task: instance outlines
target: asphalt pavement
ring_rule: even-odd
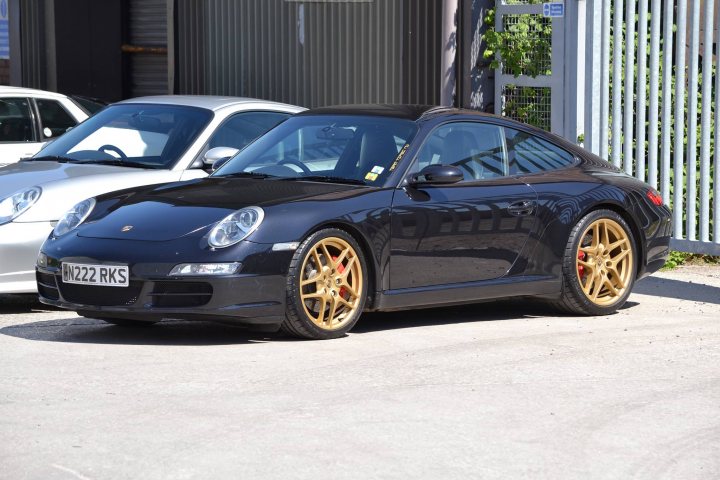
[[[610,317],[557,316],[544,306],[517,300],[449,308],[365,315],[348,337],[329,341],[300,341],[219,324],[172,321],[141,329],[122,328],[40,305],[30,297],[0,297],[0,479],[180,479],[231,478],[356,479],[383,478],[720,479],[720,267],[682,267],[638,282],[625,308]]]

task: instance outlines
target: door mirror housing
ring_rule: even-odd
[[[210,167],[214,170],[218,168],[229,159],[239,152],[239,150],[231,147],[221,147],[223,146],[213,148],[207,151],[203,157],[203,163],[206,167]]]
[[[452,184],[463,180],[464,176],[462,172],[458,167],[451,165],[434,164],[426,166],[419,172],[409,177],[408,182],[411,185],[431,185]]]

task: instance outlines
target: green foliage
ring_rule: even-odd
[[[668,270],[676,268],[678,266],[683,264],[691,254],[683,252],[675,251],[670,251],[670,255],[669,255],[668,259],[663,267],[664,270]]]
[[[670,254],[662,270],[670,270],[684,264],[705,265],[720,265],[720,257],[716,256],[686,253],[687,252],[671,251]]]
[[[551,45],[552,29],[550,20],[540,15],[523,14],[515,15],[505,15],[502,31],[497,31],[495,27],[496,9],[489,9],[484,19],[487,29],[482,38],[486,45],[482,56],[489,61],[490,68],[500,68],[516,77],[523,75],[532,77],[551,74]],[[504,115],[544,129],[550,129],[550,104],[549,93],[540,88],[507,86],[512,94],[506,95],[503,110]],[[542,0],[530,0],[529,3],[541,3]]]
[[[550,74],[551,37],[552,33],[551,23],[543,16],[530,14],[506,15],[503,31],[496,31],[495,26],[495,9],[489,9],[484,20],[488,28],[483,37],[485,43],[484,58],[490,61],[490,68],[499,68],[501,63],[504,69],[515,76],[526,75],[533,77]],[[541,3],[541,0],[530,0],[531,4]]]

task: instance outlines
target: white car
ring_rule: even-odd
[[[54,139],[84,120],[104,105],[82,97],[74,97],[46,91],[0,85],[0,166],[16,162],[22,158],[30,157],[38,152],[45,143]]]
[[[32,293],[37,291],[34,269],[38,251],[60,217],[70,208],[83,199],[116,190],[145,185],[193,179],[206,176],[215,161],[229,157],[291,115],[304,109],[296,106],[247,98],[200,96],[159,96],[126,100],[109,106],[47,145],[34,157],[0,168],[0,293]]]

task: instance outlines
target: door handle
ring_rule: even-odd
[[[532,214],[536,206],[536,202],[531,200],[521,200],[513,203],[508,206],[508,211],[511,215],[518,216],[526,216]]]

